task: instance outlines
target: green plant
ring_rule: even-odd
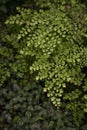
[[[87,16],[84,10],[84,6],[71,2],[66,5],[66,3],[61,4],[48,2],[47,8],[41,7],[37,10],[27,9],[21,8],[23,9],[17,8],[18,14],[9,18],[6,22],[7,28],[8,26],[8,31],[6,35],[4,35],[5,47],[2,47],[0,53],[7,58],[6,65],[1,65],[2,75],[4,71],[5,73],[4,80],[2,76],[1,83],[3,83],[10,75],[12,70],[15,74],[22,79],[26,78],[27,81],[30,78],[37,82],[41,81],[43,84],[43,91],[47,93],[47,95],[55,106],[59,108],[59,107],[63,107],[63,103],[66,102],[64,107],[73,112],[73,119],[78,127],[81,121],[84,116],[84,112],[86,112],[87,106],[86,93],[87,89],[84,93],[84,86],[86,78],[86,74],[82,73],[82,69],[87,66],[87,47],[85,43],[86,41],[86,34],[87,30],[86,26]],[[10,56],[11,51],[11,58],[6,54],[9,54]],[[4,67],[8,65],[8,68]],[[3,68],[7,70],[5,72]],[[78,115],[80,111],[81,115]],[[4,51],[4,49],[7,50],[8,51]]]
[[[58,130],[56,129],[60,130],[62,129],[67,130],[68,128],[68,127],[74,130],[76,129],[75,126],[70,118],[69,113],[65,114],[63,113],[65,112],[56,109],[47,98],[45,94],[44,95],[42,86],[36,83],[28,83],[24,86],[21,86],[21,84],[20,80],[18,81],[19,83],[18,85],[17,80],[10,79],[10,83],[7,83],[6,81],[6,85],[3,85],[3,87],[0,93],[1,100],[0,101],[0,129],[3,130],[20,130],[18,129],[25,130],[36,130],[34,129],[43,130]],[[67,117],[68,114],[68,119]]]

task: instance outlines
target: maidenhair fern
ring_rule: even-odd
[[[63,103],[63,102],[67,102],[66,104],[66,108],[74,112],[73,116],[74,116],[75,120],[77,119],[78,121],[78,114],[75,114],[78,110],[82,112],[83,110],[87,112],[87,93],[86,95],[87,90],[84,86],[84,80],[86,76],[82,71],[82,70],[86,65],[87,67],[87,47],[85,44],[84,38],[86,35],[86,18],[87,18],[86,14],[82,14],[81,19],[79,14],[83,12],[81,7],[76,5],[77,6],[65,5],[65,4],[61,6],[60,7],[54,4],[53,6],[53,3],[51,8],[49,4],[49,8],[47,9],[42,8],[38,10],[27,9],[21,8],[23,9],[17,8],[18,14],[14,16],[11,16],[6,22],[7,28],[8,26],[8,32],[10,32],[6,35],[4,40],[8,43],[8,45],[15,49],[15,53],[14,56],[15,62],[9,63],[10,68],[20,77],[23,78],[23,76],[27,74],[27,76],[28,76],[32,75],[33,79],[37,81],[41,81],[44,83],[43,90],[43,91],[47,93],[47,95],[55,106],[57,107],[61,107]],[[68,11],[67,13],[67,9],[68,7]],[[84,90],[85,89],[86,93]]]

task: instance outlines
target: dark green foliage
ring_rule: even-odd
[[[5,86],[2,87],[0,94],[0,99],[1,97],[0,104],[0,130],[38,130],[76,130],[76,128],[73,121],[71,117],[71,114],[69,113],[64,112],[64,110],[57,110],[51,103],[44,94],[42,86],[33,82],[34,83],[29,83],[25,85],[27,86],[19,86],[15,80],[10,81],[10,83]],[[85,126],[86,127],[87,129],[87,126]]]
[[[0,22],[2,22],[3,24],[3,22],[9,15],[17,13],[16,12],[16,6],[21,6],[22,2],[21,0],[0,0]]]
[[[22,129],[20,130],[27,130],[32,129],[30,130],[38,129],[43,130],[47,129],[48,130],[55,129],[58,127],[63,127],[62,116],[60,112],[61,111],[58,111],[52,106],[50,102],[48,102],[45,96],[42,92],[42,87],[39,85],[33,83],[29,84],[28,83],[25,87],[21,87],[16,84],[18,83],[14,83],[13,85],[9,87],[7,85],[6,87],[2,89],[1,94],[0,96],[3,97],[0,103],[1,105],[1,114],[0,121],[5,124],[1,124],[1,129],[5,129],[10,130],[8,129],[16,130]]]
[[[0,0],[0,16],[2,12],[6,13],[7,12],[6,5],[9,1],[12,1],[10,0]]]

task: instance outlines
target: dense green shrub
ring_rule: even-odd
[[[1,107],[0,111],[2,111],[0,118],[0,123],[1,121],[0,128],[0,129],[5,130],[11,129],[14,130],[20,130],[18,129],[25,130],[32,130],[36,129],[43,130],[45,129],[50,130],[60,126],[60,128],[63,124],[61,115],[59,111],[53,110],[56,108],[53,108],[50,102],[46,101],[47,100],[45,96],[44,96],[42,92],[42,88],[41,86],[34,83],[29,83],[24,87],[19,86],[17,83],[13,83],[15,84],[9,84],[11,85],[10,88],[7,84],[7,86],[2,88],[0,95],[0,97],[3,97],[0,103],[1,103]],[[59,121],[61,123],[59,124],[58,123]]]
[[[51,103],[43,92],[43,90],[42,86],[36,83],[28,83],[24,86],[21,86],[21,84],[24,84],[18,81],[20,84],[17,83],[17,80],[13,80],[9,79],[10,81],[10,83],[6,83],[6,85],[3,85],[3,86],[0,93],[0,99],[1,97],[0,104],[0,130],[39,130],[76,130],[76,126],[75,126],[73,121],[71,117],[71,113],[67,113],[63,110],[57,110]],[[84,129],[81,128],[81,130],[87,130],[87,126],[83,126]]]
[[[85,12],[84,7],[74,2],[67,3],[63,2],[63,4],[53,3],[49,1],[48,4],[42,4],[40,7],[38,2],[37,5],[41,8],[35,10],[29,9],[23,9],[17,8],[18,14],[15,16],[11,16],[6,22],[8,29],[6,34],[4,34],[3,41],[5,41],[4,45],[0,49],[0,55],[2,55],[2,60],[0,61],[1,85],[9,78],[12,74],[23,80],[24,78],[28,81],[30,78],[37,82],[41,81],[43,85],[43,89],[56,107],[60,107],[65,108],[72,112],[74,121],[75,121],[76,125],[80,124],[82,119],[84,116],[84,112],[87,112],[87,85],[86,78],[87,80],[86,74],[82,72],[83,68],[87,66],[87,47],[86,43],[87,35],[86,37],[87,27],[87,16]]]

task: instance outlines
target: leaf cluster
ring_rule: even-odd
[[[84,91],[87,77],[86,76],[82,71],[83,68],[87,66],[87,47],[86,42],[87,36],[86,31],[87,33],[87,16],[84,10],[84,7],[75,3],[71,3],[66,6],[66,4],[62,4],[60,7],[58,3],[56,4],[52,4],[48,2],[47,9],[42,8],[38,10],[35,10],[23,8],[17,8],[18,13],[14,16],[10,16],[6,23],[8,30],[7,34],[5,34],[3,39],[6,44],[7,54],[10,54],[9,49],[9,47],[12,52],[12,57],[10,58],[10,63],[8,63],[9,68],[10,68],[8,73],[7,69],[5,72],[5,76],[1,78],[2,83],[8,78],[6,77],[10,77],[11,72],[15,73],[18,77],[24,79],[22,78],[27,77],[27,81],[30,77],[31,78],[35,81],[40,82],[40,80],[43,84],[43,91],[47,93],[47,95],[55,106],[58,108],[64,105],[62,104],[66,102],[66,108],[71,111],[72,111],[75,122],[77,126],[78,126],[84,116],[84,112],[86,112],[87,110],[87,93],[86,95],[87,90]],[[1,64],[0,64],[2,72],[2,76],[4,71],[3,68],[4,68],[8,69]],[[3,46],[2,46],[0,51],[1,55],[4,55],[2,51],[4,50]],[[9,59],[9,55],[6,55],[6,59]],[[81,117],[79,117],[79,112],[81,112]]]

